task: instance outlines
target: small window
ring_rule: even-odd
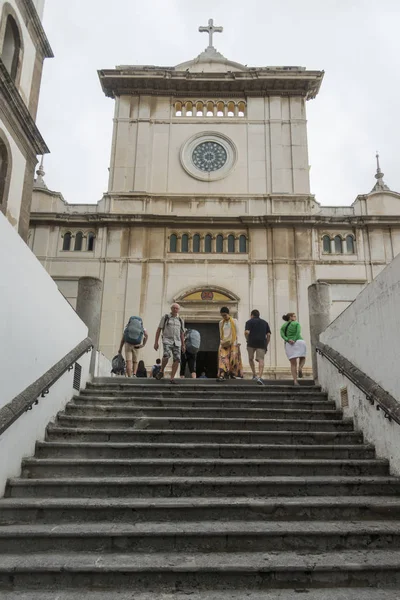
[[[335,253],[342,253],[343,251],[342,244],[342,240],[341,236],[337,235],[336,237],[335,235],[334,241]]]
[[[347,253],[354,254],[355,251],[354,238],[352,235],[348,235],[346,238],[346,249]]]
[[[238,107],[238,116],[240,117],[244,117],[245,115],[245,103],[243,102],[239,102]]]
[[[172,234],[170,237],[170,252],[174,253],[177,252],[177,238],[176,234]]]
[[[247,251],[247,239],[245,235],[241,235],[239,239],[239,249],[240,253],[246,253]]]
[[[192,102],[188,101],[185,106],[186,111],[186,115],[189,116],[193,116],[193,106]]]
[[[323,252],[326,253],[331,253],[331,240],[329,236],[328,235],[324,235],[322,239],[323,245]]]
[[[189,243],[189,239],[187,234],[183,234],[185,235],[182,235],[181,244],[181,252],[186,253],[189,251],[189,247],[188,249]]]
[[[228,252],[230,253],[234,253],[235,251],[235,239],[234,235],[229,235],[228,238]]]
[[[205,237],[204,249],[205,253],[211,253],[212,249],[212,236],[209,234],[208,233]]]
[[[199,234],[195,234],[193,237],[193,252],[195,253],[199,253],[200,251],[200,236]]]
[[[235,106],[234,102],[230,101],[228,104],[228,117],[232,117],[234,116]]]
[[[95,237],[94,233],[90,232],[88,235],[88,239],[87,246],[88,251],[94,251],[95,243]]]
[[[75,237],[74,251],[81,251],[82,249],[83,240],[83,236],[82,232],[78,232]]]
[[[13,80],[14,82],[17,76],[20,57],[21,44],[21,40],[17,24],[14,18],[10,14],[7,19],[2,53],[1,57],[5,67]]]
[[[214,116],[214,106],[213,102],[209,101],[206,106],[207,106],[207,109],[206,116],[210,117]]]
[[[63,241],[63,250],[65,251],[69,251],[71,247],[71,240],[72,236],[70,232],[68,232],[64,234]]]
[[[175,116],[182,116],[182,103],[180,102],[176,102],[175,105]]]
[[[223,253],[223,236],[220,234],[218,234],[216,240],[216,252],[219,253]]]

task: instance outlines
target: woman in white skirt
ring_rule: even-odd
[[[302,378],[303,374],[302,370],[306,359],[306,345],[301,336],[301,327],[299,323],[296,319],[296,313],[288,313],[282,317],[285,322],[282,326],[280,332],[282,337],[285,342],[285,351],[291,365],[291,371],[295,385],[299,385],[298,378]],[[297,365],[298,358],[300,363]]]

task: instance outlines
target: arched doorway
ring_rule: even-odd
[[[178,302],[182,308],[180,313],[185,322],[186,329],[195,329],[200,332],[201,338],[201,346],[197,356],[197,377],[203,372],[210,378],[216,377],[217,373],[218,356],[219,334],[218,324],[220,320],[220,310],[222,306],[228,306],[233,317],[237,317],[239,298],[231,292],[223,288],[215,286],[206,286],[186,290],[174,298],[174,302]]]

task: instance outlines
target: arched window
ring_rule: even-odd
[[[192,102],[188,101],[187,103],[186,101],[186,107],[185,105],[186,111],[186,116],[193,116],[193,106]]]
[[[235,251],[235,239],[234,235],[229,235],[228,238],[228,252],[230,253],[234,253]]]
[[[193,237],[193,252],[195,253],[199,253],[200,251],[200,236],[199,234],[195,234]]]
[[[208,233],[205,237],[204,248],[205,253],[211,253],[212,249],[212,236],[209,234]]]
[[[63,250],[65,251],[69,251],[71,246],[71,240],[72,236],[70,232],[66,232],[64,235],[63,240]]]
[[[355,250],[354,238],[352,235],[348,235],[346,238],[346,249],[347,253],[354,254]]]
[[[223,237],[220,233],[216,238],[216,252],[219,253],[223,253]]]
[[[233,117],[234,115],[235,107],[234,102],[230,101],[228,104],[228,117]]]
[[[189,239],[187,234],[183,234],[182,236],[181,243],[181,252],[186,253],[189,251]]]
[[[175,116],[182,116],[182,103],[178,101],[178,102],[175,103]]]
[[[82,250],[83,238],[83,234],[82,232],[78,232],[75,237],[74,251],[80,251]]]
[[[323,252],[326,253],[331,253],[331,240],[329,236],[328,235],[324,235],[322,239],[323,245]]]
[[[246,253],[247,251],[247,239],[245,235],[241,235],[239,239],[239,252],[242,253]]]
[[[94,251],[95,243],[95,234],[92,232],[91,231],[88,235],[87,242],[87,250],[90,251]]]
[[[224,102],[220,101],[217,104],[217,116],[219,117],[223,117],[224,115],[224,109],[225,107]]]
[[[0,138],[0,209],[2,209],[4,213],[6,212],[7,198],[7,184],[9,172],[9,156],[7,148],[4,142]]]
[[[334,241],[335,253],[342,253],[343,251],[342,244],[342,240],[341,236],[337,235],[336,237],[335,235]]]
[[[17,76],[20,57],[21,45],[21,39],[18,27],[14,18],[8,14],[1,59],[14,82]]]
[[[177,238],[176,234],[172,234],[170,237],[170,252],[173,253],[177,252]]]
[[[203,116],[203,104],[200,100],[196,105],[196,116]]]
[[[245,103],[243,102],[239,102],[238,107],[238,116],[240,117],[244,117],[245,115]]]

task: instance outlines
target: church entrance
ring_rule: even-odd
[[[196,329],[201,334],[201,344],[200,349],[197,355],[197,367],[196,372],[198,378],[204,371],[208,379],[217,377],[218,365],[219,330],[219,325],[215,322],[211,323],[203,322],[186,322],[184,326],[188,329]]]

